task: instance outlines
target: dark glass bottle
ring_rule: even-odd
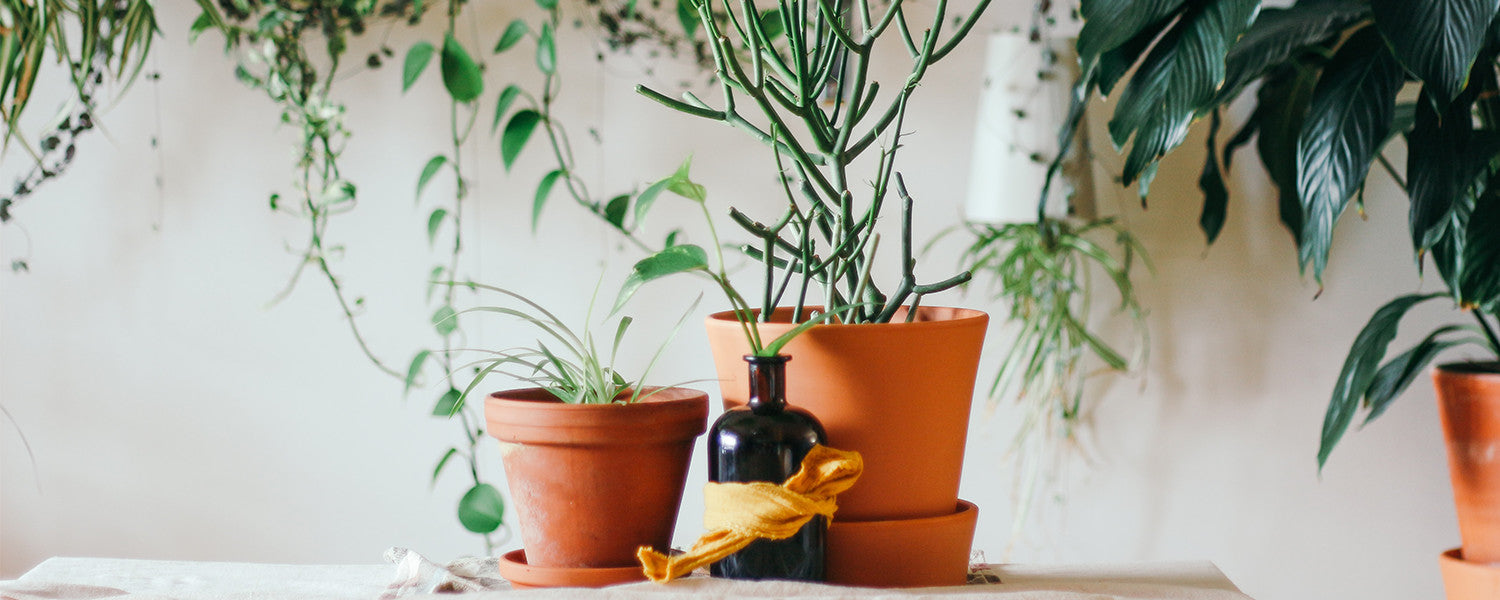
[[[712,426],[709,436],[709,479],[714,482],[762,482],[783,483],[797,472],[804,457],[814,446],[825,442],[826,434],[818,420],[805,410],[787,405],[785,395],[785,366],[790,356],[765,357],[747,356],[750,384],[748,405],[726,411]],[[793,536],[784,540],[761,539],[710,566],[712,576],[736,579],[775,579],[823,581],[827,519],[817,515]]]

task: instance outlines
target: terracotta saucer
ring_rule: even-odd
[[[978,513],[977,505],[960,499],[953,513],[936,517],[872,521],[839,521],[836,514],[828,529],[826,567],[827,581],[831,583],[869,587],[930,587],[962,585],[966,583],[971,549]]]
[[[601,587],[628,582],[643,581],[647,579],[640,565],[621,567],[590,568],[586,567],[538,567],[527,564],[524,549],[519,549],[503,554],[498,561],[499,573],[516,589],[563,587]]]
[[[1440,557],[1440,564],[1447,600],[1493,600],[1500,597],[1500,564],[1477,563],[1464,560],[1460,548],[1455,548],[1443,553]]]

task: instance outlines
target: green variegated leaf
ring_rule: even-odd
[[[1377,27],[1384,36],[1397,59],[1428,86],[1430,95],[1442,110],[1465,88],[1472,64],[1485,42],[1486,33],[1500,6],[1500,0],[1369,0]]]
[[[1122,45],[1139,34],[1149,26],[1177,12],[1184,4],[1184,0],[1082,0],[1079,7],[1084,24],[1078,38],[1077,47],[1080,58],[1086,66],[1102,54]]]
[[[1265,8],[1252,25],[1226,55],[1226,77],[1216,103],[1225,103],[1237,96],[1247,84],[1264,76],[1273,69],[1313,47],[1324,44],[1335,39],[1347,28],[1369,18],[1369,3],[1365,0],[1303,0],[1287,8]]]
[[[1343,44],[1324,69],[1313,95],[1297,144],[1297,188],[1303,215],[1299,262],[1302,268],[1312,265],[1315,279],[1320,280],[1326,264],[1335,223],[1350,199],[1362,186],[1371,164],[1388,135],[1393,117],[1396,94],[1404,79],[1401,69],[1374,28],[1367,27],[1354,35]]]

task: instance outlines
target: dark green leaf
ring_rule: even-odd
[[[445,305],[437,310],[432,317],[431,321],[439,335],[446,337],[456,330],[457,326],[457,322],[456,311],[450,306]]]
[[[1370,5],[1377,26],[1399,62],[1425,83],[1439,108],[1444,110],[1466,85],[1471,66],[1485,41],[1487,29],[1496,16],[1497,4],[1496,0],[1371,0]]]
[[[1431,249],[1431,255],[1443,281],[1454,295],[1455,302],[1462,304],[1464,300],[1460,280],[1465,270],[1464,255],[1466,244],[1466,231],[1473,209],[1473,198],[1464,198],[1455,202],[1446,219],[1448,223],[1444,229],[1444,233]]]
[[[431,414],[435,416],[449,417],[457,413],[461,406],[460,403],[462,395],[457,389],[449,388],[439,399],[435,405]]]
[[[1286,226],[1295,244],[1300,245],[1303,218],[1302,205],[1297,192],[1297,175],[1296,152],[1298,136],[1319,76],[1318,69],[1290,66],[1273,73],[1257,92],[1258,105],[1253,118],[1260,123],[1257,138],[1257,152],[1272,181],[1278,189],[1278,210],[1281,222]]]
[[[537,5],[544,10],[551,11],[557,7],[557,0],[536,0]]]
[[[767,39],[774,40],[786,32],[780,14],[779,9],[769,9],[760,12],[759,19],[762,29]]]
[[[557,57],[554,36],[550,23],[544,23],[538,38],[537,44],[536,63],[539,69],[545,74],[549,75],[555,73]]]
[[[405,378],[404,389],[404,394],[409,393],[421,371],[423,366],[430,355],[430,351],[426,350],[422,350],[412,359]]]
[[[1481,311],[1492,314],[1500,312],[1500,190],[1492,189],[1476,200],[1474,210],[1468,221],[1465,237],[1458,299],[1465,308],[1477,307]]]
[[[526,109],[515,112],[507,124],[502,135],[501,144],[502,157],[505,168],[509,170],[529,139],[540,120],[540,114],[533,110]]]
[[[435,237],[444,219],[447,215],[446,209],[442,208],[437,208],[430,213],[427,228],[427,232],[430,246],[435,242]]]
[[[512,47],[522,39],[528,30],[528,28],[524,20],[518,18],[511,21],[499,39],[494,49],[494,53],[501,53]]]
[[[1326,413],[1323,425],[1318,460],[1320,470],[1349,426],[1362,398],[1369,389],[1388,346],[1396,333],[1398,323],[1411,307],[1421,302],[1444,295],[1440,294],[1414,295],[1401,296],[1381,307],[1357,336],[1342,368]]]
[[[1199,222],[1209,244],[1213,243],[1221,231],[1225,221],[1228,197],[1228,193],[1218,161],[1217,135],[1221,125],[1221,118],[1218,108],[1211,111],[1211,123],[1207,140],[1207,148],[1205,164],[1198,182],[1204,194],[1204,203]]]
[[[1227,102],[1237,96],[1245,86],[1302,53],[1313,51],[1335,39],[1347,28],[1369,17],[1369,3],[1365,0],[1303,0],[1289,7],[1265,9],[1252,25],[1226,55],[1226,76],[1224,85],[1219,94],[1218,103]]]
[[[499,128],[500,123],[511,105],[521,92],[519,86],[511,84],[502,91],[498,97],[492,125],[492,133]]]
[[[1117,47],[1103,53],[1099,58],[1095,81],[1101,94],[1107,96],[1112,93],[1114,85],[1139,61],[1141,57],[1176,17],[1174,12],[1143,28],[1136,35]]]
[[[1490,161],[1491,155],[1477,156],[1469,151],[1468,144],[1473,133],[1468,104],[1458,105],[1441,116],[1430,101],[1416,102],[1413,128],[1408,137],[1407,190],[1410,198],[1409,225],[1414,250],[1420,255],[1435,244],[1445,231],[1446,217],[1455,202],[1471,188],[1478,173]],[[1432,91],[1430,85],[1423,85],[1424,96]]]
[[[1315,278],[1320,281],[1327,261],[1335,223],[1352,196],[1361,188],[1372,161],[1386,139],[1392,123],[1396,94],[1403,82],[1403,73],[1374,28],[1368,26],[1347,40],[1326,66],[1314,92],[1298,139],[1297,154],[1298,173],[1297,186],[1303,217],[1299,263],[1303,269],[1312,264]]]
[[[629,195],[623,194],[614,197],[608,201],[604,209],[605,220],[618,229],[624,230],[624,220],[628,209]]]
[[[497,530],[503,522],[504,502],[498,490],[489,484],[481,483],[471,488],[461,499],[458,509],[458,517],[462,525],[468,530],[475,533],[486,534]]]
[[[408,50],[404,60],[402,84],[403,92],[409,89],[419,77],[429,63],[434,50],[433,45],[425,41],[419,41]]]
[[[1125,43],[1149,26],[1175,13],[1184,4],[1184,0],[1083,0],[1080,4],[1080,14],[1084,20],[1084,25],[1078,36],[1077,47],[1078,53],[1084,65],[1088,66],[1096,57]]]
[[[1416,345],[1383,366],[1374,376],[1365,397],[1365,403],[1369,411],[1361,427],[1368,425],[1384,413],[1394,399],[1405,391],[1423,369],[1435,359],[1437,355],[1448,348],[1468,342],[1470,340],[1437,340],[1439,336],[1462,328],[1456,326],[1445,326],[1433,332]]]
[[[449,460],[458,453],[458,449],[450,447],[438,462],[433,471],[431,482],[434,485]]]
[[[540,215],[551,191],[558,178],[563,176],[564,172],[560,169],[551,171],[545,175],[540,181],[535,192],[531,224],[532,232],[535,233],[539,220]]]
[[[446,34],[441,54],[441,68],[445,87],[452,98],[460,102],[470,102],[479,97],[483,90],[483,81],[480,69],[460,43],[451,33]]]
[[[692,41],[700,24],[697,10],[694,6],[694,0],[676,0],[677,5],[676,10],[678,19],[682,26],[685,38]]]
[[[416,196],[419,202],[423,191],[431,179],[439,170],[443,166],[447,163],[447,157],[444,155],[438,155],[431,158],[424,166],[420,174],[416,189]]]

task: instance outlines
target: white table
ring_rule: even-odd
[[[1019,600],[1249,600],[1209,561],[1076,566],[994,565],[983,567],[1000,578],[1001,583],[911,590],[883,590],[781,582],[738,582],[694,576],[665,585],[638,583],[602,589],[504,590],[463,595],[466,600],[520,600],[534,598],[674,599],[747,597],[758,598],[819,598],[900,599],[940,597],[946,600],[976,600],[983,598]],[[242,600],[284,598],[320,600],[373,600],[385,595],[396,573],[394,565],[322,565],[318,566],[84,558],[51,558],[14,581],[0,582],[0,597],[19,600],[121,598],[131,600],[170,598],[180,600],[213,599]],[[455,598],[451,595],[404,595],[400,598]]]

